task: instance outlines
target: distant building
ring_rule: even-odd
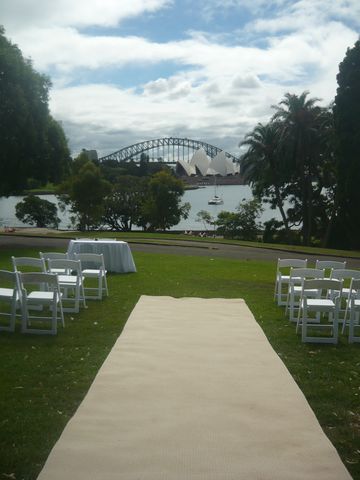
[[[235,175],[239,173],[239,165],[234,163],[226,157],[224,150],[217,154],[214,158],[210,159],[203,148],[199,148],[194,154],[190,161],[180,160],[177,162],[176,169],[179,174],[190,176],[200,175],[201,176],[213,176],[217,175],[224,176]]]
[[[88,159],[91,161],[97,161],[98,159],[98,155],[97,150],[92,150],[82,149],[82,152],[87,155]]]

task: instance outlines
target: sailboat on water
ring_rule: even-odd
[[[220,197],[217,193],[216,175],[214,175],[214,196],[210,199],[208,201],[208,205],[221,205],[224,203],[222,197]]]

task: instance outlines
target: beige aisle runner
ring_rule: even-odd
[[[124,330],[100,370],[83,402],[54,447],[40,475],[39,480],[268,480],[339,480],[351,478],[333,447],[323,432],[302,393],[269,343],[242,299],[214,299],[155,297],[142,296],[133,311]]]

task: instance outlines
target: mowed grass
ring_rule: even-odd
[[[89,308],[77,314],[67,314],[65,330],[60,327],[57,337],[21,335],[18,327],[15,334],[0,332],[0,478],[36,479],[51,449],[88,390],[97,372],[122,330],[131,311],[141,295],[155,295],[239,298],[244,298],[275,350],[282,359],[308,400],[325,432],[333,443],[353,477],[360,479],[360,374],[360,345],[349,345],[342,335],[338,346],[309,344],[303,345],[295,332],[295,327],[285,318],[283,309],[276,306],[273,301],[275,262],[240,261],[214,258],[134,253],[138,270],[137,274],[109,275],[110,296],[101,302],[89,301]],[[38,256],[38,252],[32,249],[12,251],[0,250],[0,268],[11,269],[10,255]]]

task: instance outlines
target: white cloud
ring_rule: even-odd
[[[160,9],[171,5],[172,0],[105,0],[57,0],[53,1],[45,0],[37,0],[36,2],[27,0],[2,0],[0,9],[1,17],[1,22],[5,25],[6,29],[13,31],[20,31],[30,25],[34,27],[49,27],[60,26],[65,27],[69,26],[78,27],[97,26],[112,27],[117,26],[120,22],[129,17],[133,17],[145,13],[155,12]]]
[[[224,23],[224,35],[194,31],[178,40],[169,36],[167,40],[153,41],[140,36],[123,36],[120,30],[101,31],[101,35],[85,34],[81,27],[91,26],[114,27],[127,18],[159,11],[168,7],[177,0],[108,0],[104,2],[100,0],[66,0],[30,2],[23,0],[2,0],[0,13],[7,32],[20,47],[25,55],[32,57],[35,68],[51,73],[54,81],[50,104],[53,115],[62,121],[74,153],[83,148],[97,148],[101,155],[138,141],[170,135],[201,139],[237,154],[239,140],[260,121],[265,123],[272,114],[271,105],[278,103],[286,92],[299,93],[305,90],[329,103],[335,95],[337,66],[345,54],[346,49],[356,41],[357,34],[347,20],[360,13],[359,0],[295,0],[208,0],[199,2],[199,12],[205,4],[210,15],[220,8],[223,14],[234,9],[241,14],[244,9],[261,17],[247,25],[246,32],[260,42],[251,44],[243,40],[226,43],[230,33]],[[116,77],[127,77],[127,66],[135,67],[142,72],[151,67],[151,78],[132,78],[131,88],[123,88]],[[97,74],[105,78],[108,72],[107,82],[97,83],[92,77]],[[166,74],[160,68],[170,62],[172,66]],[[16,14],[21,7],[23,15]]]

